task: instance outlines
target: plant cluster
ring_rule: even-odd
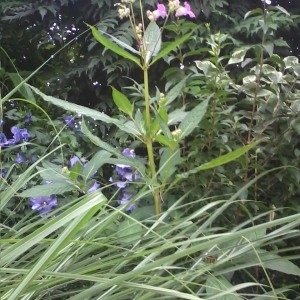
[[[63,100],[64,90],[56,97],[49,94],[49,89],[26,83],[40,70],[35,71],[24,79],[17,73],[2,76],[6,94],[1,99],[1,125],[5,122],[9,128],[3,126],[0,135],[0,186],[1,248],[0,271],[5,278],[0,285],[1,299],[149,299],[297,299],[299,295],[299,207],[296,202],[300,193],[299,186],[300,63],[296,56],[282,56],[277,53],[288,44],[276,35],[278,28],[291,26],[300,19],[291,15],[281,6],[274,6],[263,0],[259,8],[249,11],[244,18],[225,19],[223,31],[217,24],[194,24],[199,15],[191,3],[171,0],[156,4],[152,1],[123,0],[114,7],[115,25],[129,24],[132,31],[125,40],[100,23],[95,26],[87,25],[97,43],[106,49],[103,56],[119,57],[130,62],[138,74],[139,79],[126,79],[127,84],[110,86],[110,108],[98,106],[94,109]],[[216,12],[225,15],[221,8],[226,1],[202,1],[207,16]],[[235,22],[235,28],[227,29],[228,23]]]

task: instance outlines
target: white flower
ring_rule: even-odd
[[[263,0],[261,1],[268,5],[271,5],[271,0]]]

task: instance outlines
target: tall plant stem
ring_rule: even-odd
[[[145,141],[147,149],[149,168],[150,173],[152,181],[152,192],[154,199],[155,211],[156,215],[159,215],[161,211],[161,202],[159,194],[159,190],[156,185],[157,182],[156,177],[156,168],[154,159],[153,142],[153,138],[151,132],[151,117],[150,110],[149,87],[148,68],[149,67],[145,66],[143,72],[144,70],[144,88],[145,110],[145,120],[146,134]]]

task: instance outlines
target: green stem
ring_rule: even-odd
[[[161,202],[159,194],[159,190],[156,185],[157,182],[156,177],[156,169],[154,157],[153,145],[153,141],[151,131],[151,116],[150,111],[149,90],[148,67],[144,66],[144,88],[145,110],[145,118],[146,136],[145,141],[147,149],[148,158],[150,173],[154,186],[152,186],[152,191],[154,199],[155,211],[156,215],[159,215],[161,211]]]

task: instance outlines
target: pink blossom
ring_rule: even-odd
[[[195,18],[195,14],[191,11],[190,5],[186,2],[184,2],[184,6],[185,7],[181,6],[176,10],[175,16],[178,17],[183,16],[187,16],[187,15],[191,18]]]
[[[165,6],[162,4],[157,4],[157,9],[152,12],[151,11],[147,11],[147,14],[148,18],[152,21],[156,21],[159,17],[165,18],[167,16],[167,12]]]

